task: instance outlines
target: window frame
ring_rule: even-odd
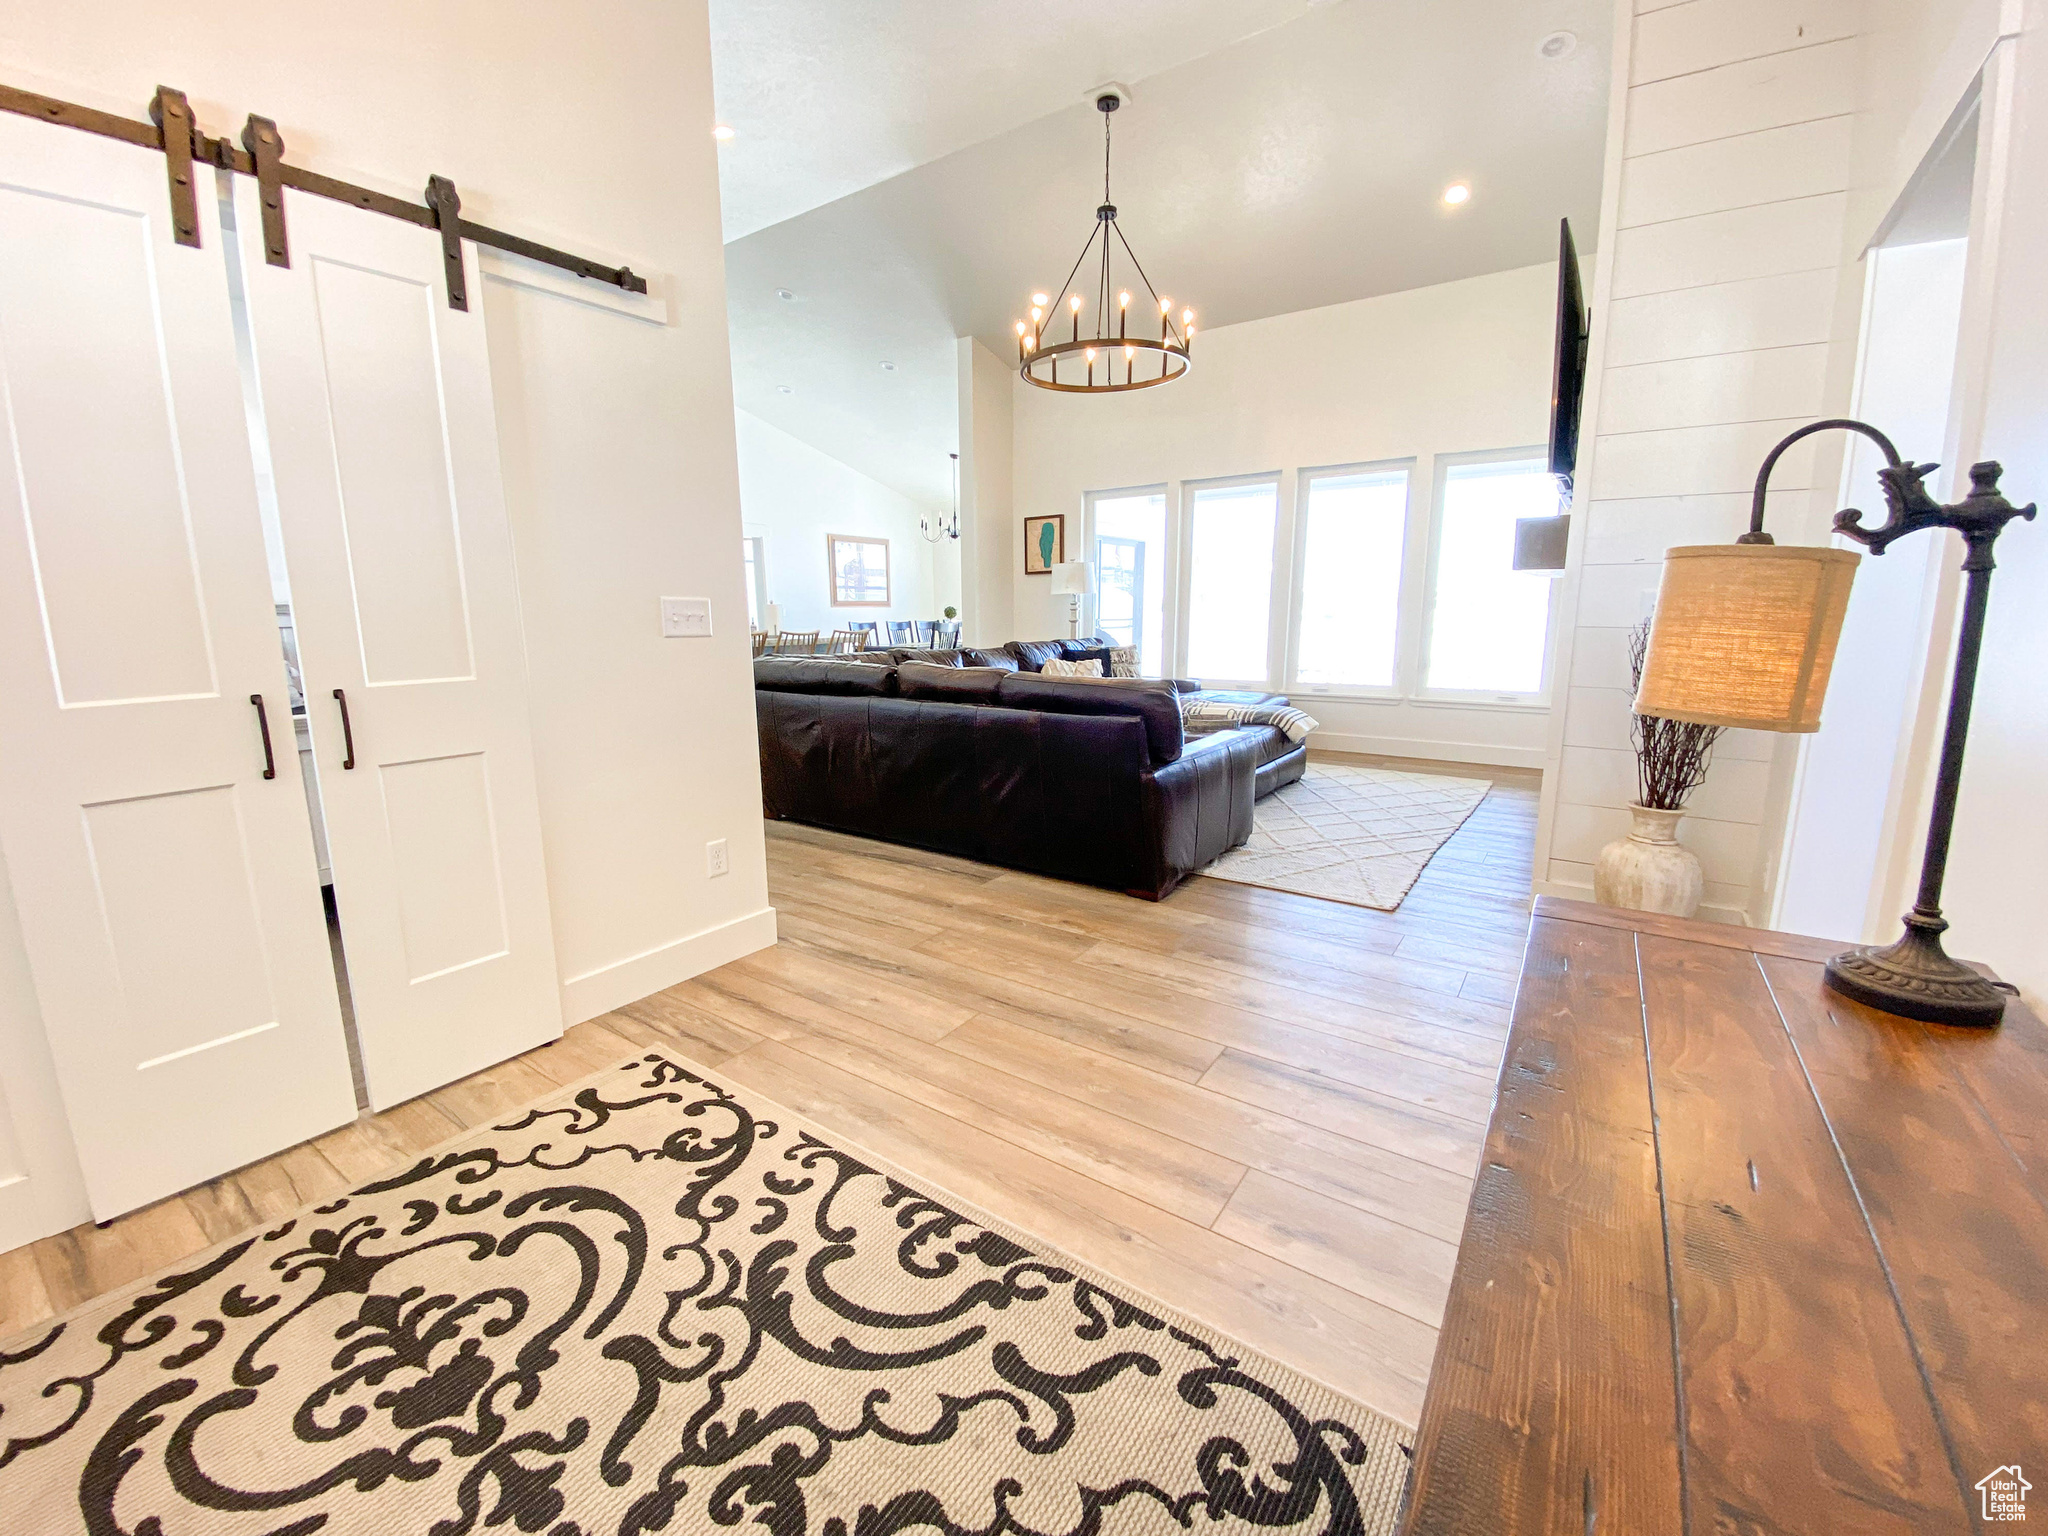
[[[1408,455],[1386,459],[1300,468],[1294,474],[1292,550],[1287,601],[1289,612],[1283,689],[1289,695],[1345,701],[1400,702],[1411,697],[1412,664],[1416,643],[1411,624],[1419,578],[1417,551],[1427,536],[1429,506],[1417,497],[1418,456]],[[1396,613],[1393,682],[1383,687],[1367,685],[1303,685],[1299,676],[1310,502],[1313,485],[1317,479],[1398,472],[1406,476],[1406,489]]]
[[[1279,674],[1288,637],[1292,606],[1292,564],[1282,556],[1292,545],[1293,505],[1288,493],[1290,477],[1277,470],[1247,474],[1186,479],[1177,482],[1177,496],[1169,498],[1170,516],[1177,525],[1174,600],[1170,606],[1176,614],[1172,677],[1193,677],[1187,653],[1194,625],[1191,606],[1193,569],[1196,553],[1193,525],[1194,503],[1200,492],[1266,484],[1273,487],[1275,509],[1273,543],[1269,553],[1268,617],[1265,673],[1257,678],[1202,678],[1205,687],[1276,690],[1273,679]]]
[[[887,609],[893,605],[893,575],[891,541],[886,536],[861,534],[828,534],[826,538],[829,607],[851,609]],[[881,545],[883,555],[883,595],[880,601],[842,600],[837,575],[838,569],[837,546],[842,543]]]
[[[1156,496],[1160,498],[1163,530],[1160,578],[1162,584],[1161,631],[1158,653],[1162,679],[1179,675],[1178,649],[1181,626],[1178,610],[1180,534],[1174,485],[1165,481],[1084,492],[1080,526],[1087,560],[1096,564],[1098,532],[1096,509],[1099,502]],[[1083,598],[1083,626],[1087,633],[1097,633],[1100,621],[1100,569],[1096,569],[1097,591]]]
[[[1430,501],[1426,572],[1418,605],[1414,667],[1408,701],[1420,705],[1540,712],[1553,708],[1555,654],[1562,582],[1552,577],[1549,586],[1539,688],[1533,692],[1431,688],[1428,684],[1430,656],[1445,526],[1445,493],[1450,472],[1455,467],[1528,461],[1547,471],[1547,451],[1541,444],[1523,447],[1443,453],[1434,455]],[[1545,579],[1532,573],[1530,580]]]
[[[750,631],[757,632],[765,625],[767,612],[766,539],[763,534],[743,532],[743,577],[746,581]]]

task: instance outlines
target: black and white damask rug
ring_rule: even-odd
[[[448,1536],[495,1530],[586,1536],[758,1526],[775,1536],[884,1536],[903,1531],[989,1536],[1226,1529],[1338,1536],[1389,1531],[1406,1470],[1401,1427],[1033,1242],[828,1141],[773,1103],[725,1088],[668,1056],[647,1055],[328,1203],[0,1345],[0,1526],[41,1536],[310,1536],[310,1532]]]

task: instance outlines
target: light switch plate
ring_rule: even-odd
[[[666,638],[687,638],[708,637],[712,635],[711,605],[709,599],[681,597],[663,597],[660,602],[662,635]]]

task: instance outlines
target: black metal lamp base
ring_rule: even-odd
[[[1947,922],[1916,912],[1907,918],[1903,938],[1889,946],[1857,948],[1836,956],[1825,965],[1826,984],[1851,999],[1882,1012],[1927,1022],[1988,1028],[2000,1023],[2009,995],[1979,973],[1947,956],[1939,938]]]

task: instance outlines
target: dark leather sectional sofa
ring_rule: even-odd
[[[1072,682],[1037,674],[1046,659],[1107,644],[1097,641],[1010,642],[1002,651],[864,653],[864,659],[763,657],[754,663],[765,814],[1160,899],[1186,877],[1250,836],[1254,799],[1302,776],[1307,753],[1271,727],[1242,727],[1188,737],[1176,694],[1199,687],[1191,682]]]

